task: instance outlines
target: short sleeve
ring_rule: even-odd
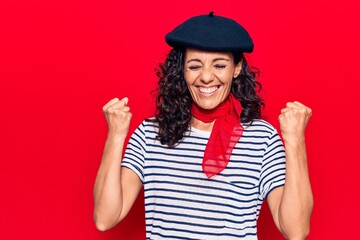
[[[144,181],[144,172],[143,174],[145,156],[146,148],[145,133],[144,124],[142,123],[133,133],[130,138],[125,151],[123,159],[121,165],[122,167],[126,167],[130,169],[136,173],[142,182]]]
[[[260,176],[260,181],[259,188],[260,194],[263,199],[266,199],[268,195],[272,190],[285,184],[286,165],[286,161],[285,150],[282,142],[275,128],[271,135],[264,153],[261,171]]]

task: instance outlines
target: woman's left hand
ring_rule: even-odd
[[[290,143],[288,142],[303,140],[304,138],[305,130],[309,120],[312,114],[312,110],[306,106],[299,102],[296,101],[292,102],[288,102],[285,108],[281,110],[281,113],[278,118],[283,139],[285,143]]]

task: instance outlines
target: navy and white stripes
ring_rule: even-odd
[[[262,203],[272,189],[284,185],[285,179],[285,153],[282,142],[275,129],[268,123],[262,120],[255,120],[252,125],[243,124],[244,132],[234,149],[228,165],[220,174],[208,179],[202,170],[202,158],[210,133],[192,128],[186,133],[186,137],[174,148],[169,148],[156,140],[158,127],[153,123],[144,121],[131,136],[121,165],[132,169],[139,177],[144,185],[145,201],[146,239],[217,239],[257,239],[257,232],[256,225]]]

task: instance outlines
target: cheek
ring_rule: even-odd
[[[184,77],[186,82],[188,86],[194,83],[197,78],[198,78],[199,74],[195,72],[189,72],[185,71],[184,73]]]
[[[192,79],[191,74],[185,72],[184,75],[185,82],[187,87],[191,94],[192,94],[192,83],[193,83]]]
[[[224,72],[226,73],[219,73],[217,76],[218,79],[224,84],[231,84],[233,79],[233,74],[228,72]]]

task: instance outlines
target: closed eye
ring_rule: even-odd
[[[222,69],[226,68],[226,65],[218,64],[214,65],[214,67],[218,69]]]
[[[193,65],[195,66],[189,66],[188,68],[191,70],[197,70],[201,68],[201,66]]]

